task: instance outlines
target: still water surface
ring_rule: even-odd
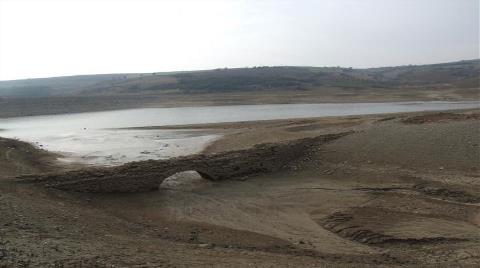
[[[205,145],[217,139],[220,135],[214,135],[199,131],[154,130],[124,129],[121,128],[156,126],[264,120],[335,116],[406,112],[480,108],[480,102],[399,102],[395,103],[357,103],[248,105],[193,107],[132,109],[125,110],[57,115],[24,117],[0,119],[0,136],[18,139],[32,143],[47,150],[59,152],[64,156],[63,161],[76,161],[89,164],[102,165],[115,165],[133,161],[165,158],[195,153],[201,151]]]

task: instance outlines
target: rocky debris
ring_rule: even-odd
[[[156,190],[164,180],[175,173],[192,170],[196,171],[206,179],[219,180],[243,178],[251,175],[272,172],[288,167],[295,166],[294,162],[309,154],[310,149],[316,146],[342,137],[353,132],[346,132],[342,133],[322,135],[317,137],[279,143],[261,144],[249,149],[205,155],[194,155],[163,160],[152,160],[130,163],[117,167],[92,168],[75,171],[38,175],[21,176],[19,181],[41,183],[46,186],[58,189],[82,192],[136,192]]]

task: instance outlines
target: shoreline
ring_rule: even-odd
[[[136,127],[112,128],[112,130],[153,130],[157,129],[164,130],[198,130],[219,129],[244,128],[252,125],[276,123],[300,121],[308,122],[313,120],[328,119],[350,118],[369,117],[383,117],[392,116],[396,117],[401,116],[406,116],[416,114],[421,114],[450,112],[452,113],[476,111],[480,109],[480,108],[474,108],[443,110],[419,111],[403,112],[368,114],[349,115],[341,116],[333,115],[335,116],[325,116],[309,117],[295,118],[273,119],[246,121],[227,122],[211,123],[189,124],[154,126]]]
[[[468,109],[475,109],[480,108],[480,103],[480,99],[467,99],[463,100],[415,100],[405,101],[401,100],[397,101],[372,101],[368,102],[364,101],[343,101],[327,102],[329,101],[321,102],[296,102],[274,103],[253,103],[247,102],[243,103],[205,104],[199,104],[193,103],[182,105],[175,105],[175,104],[163,106],[164,105],[156,106],[143,106],[128,108],[121,108],[102,110],[83,111],[77,112],[73,111],[71,112],[65,111],[57,113],[47,114],[41,114],[43,113],[29,115],[5,116],[0,112],[0,121],[2,120],[37,117],[44,116],[68,115],[109,112],[123,111],[147,109],[190,108],[220,107],[231,106],[251,106],[274,105],[307,105],[330,104],[395,104],[402,103],[400,104],[431,103],[449,103],[453,104],[458,103],[475,103],[479,104],[479,107],[475,108],[465,108]],[[394,114],[392,113],[380,113],[376,114],[341,115],[333,115],[336,116],[366,116],[371,115]],[[254,120],[257,121],[283,120],[292,119],[302,119],[300,118],[288,118],[284,119],[276,119]],[[143,127],[127,127],[125,128],[115,128],[118,129],[140,129]],[[397,113],[407,113],[422,112],[422,111],[414,111],[410,112],[394,112]],[[432,112],[437,111],[454,111],[453,110],[431,110]],[[311,118],[328,117],[326,116],[321,116],[317,117],[304,117],[307,118]],[[222,122],[218,124],[227,123],[234,123],[232,122]],[[241,122],[252,122],[250,121],[238,121]],[[214,123],[205,123],[208,124],[216,124]],[[464,109],[456,109],[459,110],[466,110]],[[168,125],[171,126],[178,126],[176,125]],[[0,129],[1,131],[5,129]],[[423,111],[426,112],[430,111]]]
[[[0,98],[0,118],[9,118],[40,115],[48,115],[95,112],[124,110],[129,109],[156,108],[193,107],[240,105],[291,104],[347,103],[415,102],[422,101],[478,101],[480,97],[477,93],[470,93],[463,95],[453,90],[438,90],[426,89],[422,91],[412,92],[408,90],[404,91],[399,90],[393,91],[363,91],[347,90],[336,92],[302,91],[277,91],[272,95],[271,91],[258,92],[220,93],[214,94],[208,93],[185,95],[172,94],[114,95],[84,96],[67,96],[28,98]]]
[[[359,130],[370,124],[384,120],[389,120],[405,118],[414,116],[433,115],[440,113],[474,113],[480,111],[480,108],[470,108],[468,109],[405,112],[339,116],[329,116],[283,119],[230,122],[195,124],[156,126],[121,128],[115,128],[111,130],[156,130],[193,131],[202,133],[202,135],[214,135],[219,136],[214,139],[202,144],[199,150],[184,156],[222,152],[227,150],[246,149],[262,143],[273,143],[311,137],[321,134],[330,134],[343,131]],[[17,139],[4,138],[0,134],[0,139],[15,141],[27,144],[45,153],[49,154],[57,158],[56,162],[67,169],[118,166],[133,162],[142,161],[146,160],[136,160],[124,163],[110,164],[95,164],[78,161],[72,161],[72,159],[77,159],[81,156],[74,157],[63,154],[57,151],[50,151],[38,146],[37,144]],[[271,131],[281,133],[272,137],[267,134]],[[290,131],[287,129],[296,129],[306,128],[305,131]],[[173,156],[166,159],[173,158],[179,156]]]

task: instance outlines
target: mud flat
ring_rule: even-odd
[[[65,162],[95,165],[119,165],[134,161],[155,160],[198,153],[222,134],[218,129],[199,128],[198,124],[204,124],[232,122],[241,122],[322,117],[424,111],[464,109],[479,108],[479,101],[449,102],[418,102],[357,103],[286,104],[282,105],[231,105],[227,106],[156,108],[123,110],[119,111],[99,112],[12,118],[0,119],[3,137],[13,138],[32,143],[41,148],[61,154]],[[290,131],[302,133],[311,128],[320,126],[316,125],[290,129]],[[186,125],[191,124],[193,129],[173,127],[171,125]]]
[[[212,143],[201,155],[170,163],[178,168],[163,174],[162,161],[146,161],[108,168],[68,167],[71,171],[53,161],[55,156],[19,142],[4,139],[0,146],[0,167],[20,166],[24,169],[0,169],[0,266],[129,267],[189,267],[193,266],[226,267],[329,267],[475,267],[480,265],[480,129],[479,110],[462,111],[279,120],[258,122],[226,123],[180,126],[175,128],[215,129],[222,132],[224,137]],[[200,171],[208,183],[187,189],[155,187],[169,174],[187,169]],[[122,186],[132,187],[150,177],[148,191],[103,193],[99,191],[78,192],[76,187],[62,188],[62,185],[89,187],[122,180]],[[16,144],[15,158],[11,157],[11,144]],[[262,162],[272,168],[257,169]],[[29,174],[27,182],[19,176]]]

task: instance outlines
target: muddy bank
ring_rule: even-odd
[[[56,159],[59,155],[39,149],[30,144],[16,140],[4,138],[0,137],[0,177],[5,176],[12,176],[20,174],[35,174],[44,172],[55,171],[57,167]]]

